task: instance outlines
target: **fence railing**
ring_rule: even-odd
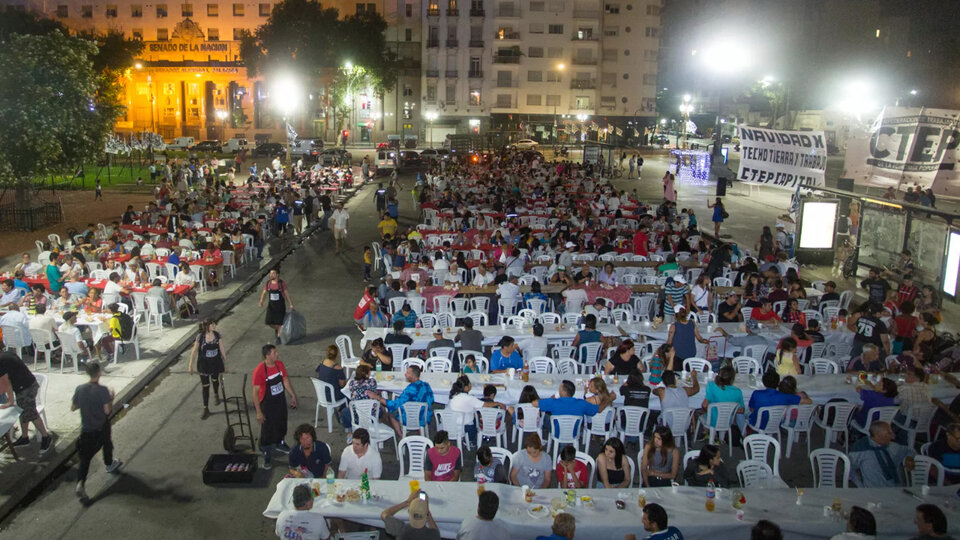
[[[41,202],[38,206],[31,208],[17,208],[14,203],[0,205],[0,231],[33,231],[63,222],[63,214],[61,202],[58,200],[50,202]]]

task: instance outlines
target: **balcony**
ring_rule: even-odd
[[[430,69],[426,70],[426,77],[431,78],[435,78],[439,77],[439,70],[435,69]]]
[[[572,37],[572,41],[584,41],[599,42],[599,37],[592,35],[582,35],[574,34]]]
[[[445,75],[446,78],[457,78],[458,76],[458,71],[456,70],[446,70]]]
[[[428,39],[425,45],[429,48],[435,48],[439,46],[439,40],[437,39]]]
[[[447,16],[449,16],[454,17],[459,16],[459,9],[448,9],[447,12]]]
[[[470,78],[483,78],[483,72],[481,71],[469,71],[468,76]]]
[[[469,13],[471,17],[485,17],[485,10],[481,9],[471,9]]]
[[[440,14],[440,10],[438,9],[428,9],[427,12],[427,16],[439,16]]]
[[[458,47],[458,39],[454,38],[448,38],[446,41],[446,47],[449,48],[454,48]]]
[[[519,64],[521,56],[517,55],[494,55],[494,63],[499,64]]]
[[[595,10],[574,10],[573,15],[574,19],[599,19],[599,11]]]
[[[572,60],[572,65],[591,66],[595,66],[598,62],[596,58],[576,58]]]
[[[469,47],[474,48],[483,48],[484,46],[484,42],[485,41],[477,39],[479,40],[470,40],[469,43]]]
[[[494,39],[503,41],[504,40],[520,40],[520,32],[496,32]]]
[[[595,89],[597,84],[596,80],[588,79],[573,79],[570,83],[570,88],[576,90],[590,90]]]

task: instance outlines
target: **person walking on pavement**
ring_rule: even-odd
[[[101,181],[98,179],[96,180],[95,191],[95,201],[98,200],[103,201]]]
[[[264,469],[271,469],[271,455],[274,448],[288,455],[291,449],[284,440],[287,430],[287,400],[286,395],[288,391],[291,397],[289,407],[295,410],[298,406],[298,400],[288,376],[285,366],[279,359],[278,351],[274,345],[268,343],[262,347],[263,361],[253,370],[253,394],[257,421],[261,424],[260,439],[260,449],[264,457]]]
[[[263,289],[259,302],[259,306],[263,307],[265,298],[266,300],[269,294],[269,300],[264,323],[275,331],[276,345],[281,343],[279,332],[285,317],[288,303],[290,309],[294,309],[288,293],[287,287],[284,281],[279,278],[279,270],[275,268],[270,271],[268,275],[269,278]]]
[[[340,254],[345,247],[347,233],[347,229],[349,224],[349,213],[344,207],[343,203],[339,202],[336,210],[332,213],[333,224],[333,228],[336,250],[336,254]],[[381,209],[380,214],[384,213]]]
[[[323,191],[319,197],[319,201],[322,212],[322,217],[320,225],[320,230],[325,231],[329,229],[328,223],[332,213],[332,201],[328,191]]]
[[[362,181],[365,183],[369,178],[369,164],[368,157],[364,155],[361,165],[362,177]]]
[[[719,241],[720,237],[720,227],[722,223],[728,216],[720,197],[716,197],[714,205],[708,202],[708,209],[712,208],[714,210],[712,218],[714,225],[715,239]]]
[[[44,454],[52,448],[52,433],[48,431],[46,426],[37,409],[37,397],[40,387],[39,383],[26,365],[17,355],[10,352],[0,352],[0,392],[6,396],[6,402],[0,405],[0,410],[15,406],[23,410],[19,417],[21,429],[21,436],[11,444],[14,448],[30,444],[28,425],[32,422],[41,436],[40,455]]]
[[[377,211],[379,215],[383,214],[386,208],[387,196],[387,190],[383,186],[382,182],[378,184],[374,198],[375,199]]]
[[[195,360],[201,381],[203,409],[201,420],[209,417],[209,411],[208,406],[210,394],[210,386],[212,381],[215,400],[215,405],[219,406],[221,403],[219,391],[221,380],[221,374],[226,372],[225,365],[226,355],[221,336],[216,330],[216,322],[209,318],[201,322],[199,326],[199,332],[190,357],[188,369],[189,373],[193,376]]]
[[[109,417],[111,413],[114,395],[112,390],[100,384],[101,368],[99,362],[88,362],[85,368],[90,381],[80,385],[75,389],[71,404],[71,411],[80,410],[81,420],[81,432],[78,442],[78,449],[80,460],[77,485],[75,491],[77,496],[84,501],[88,498],[85,489],[85,482],[87,478],[90,463],[97,452],[102,450],[102,455],[107,473],[116,474],[123,463],[113,457],[113,447]]]

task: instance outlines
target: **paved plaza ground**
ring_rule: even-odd
[[[223,411],[214,407],[212,417],[202,421],[199,377],[188,375],[186,354],[180,360],[161,373],[114,423],[115,456],[126,462],[119,476],[104,475],[103,464],[95,460],[86,486],[92,502],[85,507],[75,498],[76,466],[58,470],[40,492],[0,524],[0,538],[272,538],[274,522],[261,515],[286,469],[281,466],[259,471],[252,486],[212,487],[202,484],[200,472],[209,454],[222,453]],[[330,232],[314,233],[282,261],[282,276],[287,282],[294,305],[306,318],[309,336],[291,345],[280,347],[280,359],[286,363],[301,406],[290,414],[290,435],[297,423],[313,422],[316,399],[309,379],[328,346],[339,333],[359,337],[351,314],[362,292],[361,247],[377,238],[372,186],[363,187],[346,205],[352,216],[347,251],[335,256]],[[243,374],[251,372],[260,359],[260,345],[272,340],[272,333],[263,323],[264,309],[257,306],[259,287],[254,287],[218,324],[227,348],[227,394],[238,395]],[[787,208],[789,192],[766,189],[750,195],[738,184],[725,199],[731,218],[722,233],[751,248],[763,225],[771,225]],[[637,188],[642,200],[656,202],[663,196],[660,180],[668,164],[667,156],[648,156],[641,180],[617,179],[617,188]],[[51,388],[49,418],[55,430],[70,430],[79,420],[64,409],[80,376],[70,375]],[[36,445],[24,451],[26,458],[22,464],[0,463],[0,503],[18,488],[8,473],[16,468],[18,477],[40,474],[44,460],[38,460]],[[711,227],[706,203],[713,198],[714,186],[678,183],[678,206],[695,208],[702,226]],[[780,466],[787,483],[809,485],[811,476],[805,452],[798,451]],[[103,383],[120,392],[142,368],[126,360],[120,369],[104,377]],[[328,434],[324,413],[320,415],[319,438],[329,444],[336,460],[346,444],[339,424]],[[414,226],[418,220],[408,192],[414,178],[404,175],[405,195],[401,197],[401,226]],[[398,466],[391,444],[384,455],[384,478],[397,478]],[[146,355],[160,354],[176,340],[176,333],[167,330],[162,341],[154,341]],[[219,293],[222,300],[239,290],[236,285]],[[822,277],[818,269],[805,269],[801,275]],[[464,467],[472,472],[472,452]],[[820,431],[815,432],[814,445],[820,444]]]

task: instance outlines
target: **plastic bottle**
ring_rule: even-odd
[[[370,491],[368,471],[369,470],[365,469],[361,476],[360,487],[360,494],[362,503],[365,504],[369,501],[370,497]]]
[[[479,475],[477,479],[477,492],[478,496],[485,492],[485,478],[483,475]]]
[[[380,360],[378,358],[376,365],[376,372],[379,373],[382,371],[382,364]]]
[[[335,499],[335,476],[333,472],[332,467],[328,466],[326,474],[326,495],[328,499]]]
[[[715,509],[715,495],[716,497],[715,485],[712,478],[708,483],[706,490],[705,509],[709,512],[713,512]]]

